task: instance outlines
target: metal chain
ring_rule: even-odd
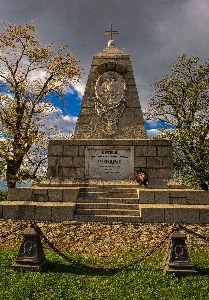
[[[32,225],[37,231],[40,235],[53,251],[69,262],[78,266],[79,267],[89,270],[98,271],[115,271],[124,269],[134,265],[141,262],[154,253],[157,249],[161,247],[164,243],[174,231],[178,230],[178,227],[174,224],[172,228],[160,242],[149,251],[140,258],[136,260],[135,261],[120,267],[111,267],[113,268],[107,267],[99,267],[89,266],[82,263],[80,263],[72,259],[71,259],[54,246],[55,245],[51,242],[49,240],[44,234],[40,228],[36,225],[35,221],[30,223],[32,224]]]
[[[190,229],[189,229],[186,227],[178,223],[176,223],[177,227],[178,227],[183,230],[193,235],[206,241],[209,241],[209,238],[195,232]]]
[[[0,238],[5,238],[12,234],[13,233],[25,228],[28,227],[28,224],[22,224],[24,225],[20,225],[16,227],[10,231],[4,234],[0,234]]]

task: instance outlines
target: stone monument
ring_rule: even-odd
[[[105,32],[110,34],[111,38],[106,48],[94,56],[91,66],[73,138],[69,140],[50,140],[48,150],[48,167],[47,178],[35,187],[9,189],[8,200],[0,206],[0,218],[47,220],[57,221],[100,222],[159,222],[172,223],[176,222],[191,223],[209,223],[209,192],[188,190],[173,181],[173,174],[171,141],[165,140],[148,139],[144,123],[131,63],[129,55],[116,47],[112,37],[118,31],[113,31],[111,25],[111,30]],[[145,173],[149,183],[145,186],[139,184],[136,180],[136,175],[139,170]]]

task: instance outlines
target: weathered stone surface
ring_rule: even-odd
[[[112,139],[125,138],[125,134],[128,132],[129,139],[138,138],[147,138],[146,130],[145,129],[140,105],[139,101],[133,104],[133,94],[138,96],[132,69],[131,64],[130,57],[122,51],[115,47],[108,47],[93,57],[93,60],[89,74],[85,91],[81,107],[81,112],[79,115],[75,130],[75,139],[107,139],[108,135]],[[103,112],[100,116],[97,103],[99,95],[98,92],[101,88],[101,85],[97,86],[97,80],[103,80],[105,85],[105,78],[109,76],[110,72],[117,74],[117,81],[118,87],[120,82],[124,82],[127,89],[126,98],[126,106],[122,109],[124,109],[123,113],[119,112],[118,105],[120,108],[120,103],[117,103],[117,107],[114,108],[114,111],[109,110],[109,116],[114,115],[114,122],[116,122],[116,126],[113,132],[115,134],[109,134],[112,132],[105,122],[106,114]],[[89,103],[91,98],[93,100],[94,106],[86,112],[87,102]],[[134,124],[135,130],[127,130],[129,129],[124,127],[132,123]],[[120,89],[120,97],[116,99],[120,99],[122,93],[123,95],[123,89]],[[130,114],[133,120],[130,123]],[[131,111],[133,107],[135,111]],[[92,118],[94,118],[94,122],[92,122]],[[117,131],[117,124],[119,129]],[[99,106],[102,103],[101,100]],[[143,126],[138,126],[140,124]],[[118,113],[115,113],[116,110]]]
[[[137,146],[139,147],[135,147],[135,155],[138,156],[146,156],[144,157],[151,156],[156,156],[156,147],[154,146]]]
[[[32,199],[32,189],[30,188],[9,188],[8,191],[8,195],[7,200],[10,201],[31,201]]]
[[[21,204],[21,201],[14,201],[16,202],[10,201],[5,201],[0,205],[2,205],[3,211],[3,219],[7,219],[18,220],[19,218],[19,204]]]
[[[159,146],[157,147],[158,155],[161,156],[167,156],[171,157],[172,155],[172,151],[171,147],[167,146]]]
[[[171,197],[173,198],[170,197],[169,203],[172,204],[183,204],[188,205],[189,204],[187,198],[181,197],[177,198],[179,197]]]
[[[200,224],[209,224],[209,205],[205,206],[204,206],[200,208]]]
[[[22,220],[34,220],[35,216],[35,206],[33,201],[33,203],[27,202],[24,203],[26,204],[20,204],[19,207],[19,219]]]
[[[1,204],[0,207],[0,219],[3,218],[3,208]]]
[[[148,204],[153,203],[155,202],[154,198],[155,200],[154,195],[154,191],[138,190],[139,203],[141,204],[142,203],[146,203]]]
[[[187,191],[187,199],[189,204],[205,204],[205,205],[209,204],[209,192],[200,190],[189,190],[191,191]]]
[[[164,208],[155,206],[154,208],[152,204],[140,204],[141,214],[142,222],[145,223],[155,222],[158,223],[164,223],[165,221],[164,212]]]
[[[51,208],[52,220],[56,222],[57,221],[71,221],[73,220],[75,204],[71,203],[59,203],[59,205],[53,205]]]
[[[32,192],[33,193],[32,198],[33,201],[40,202],[45,202],[49,201],[48,192],[49,191],[45,188],[46,189],[42,188],[34,188]]]
[[[148,146],[166,146],[171,147],[172,143],[170,140],[163,140],[151,139],[153,140],[148,140]]]
[[[39,221],[43,221],[46,220],[51,221],[52,219],[52,208],[51,210],[52,204],[50,202],[46,203],[44,203],[44,206],[42,202],[38,203],[37,202],[35,209],[35,220]]]
[[[62,155],[63,153],[63,148],[62,144],[51,144],[51,140],[49,143],[48,152],[49,150],[50,154],[55,156]]]
[[[83,168],[85,165],[85,158],[83,155],[82,157],[80,156],[76,157],[73,157],[73,166],[77,168]]]
[[[176,205],[170,205],[170,207],[166,207],[165,212],[165,223],[173,223],[177,222],[187,224],[199,224],[200,221],[199,216],[199,207],[197,206],[186,205],[183,207],[180,205]]]
[[[63,189],[63,202],[71,202],[76,203],[77,201],[78,196],[79,192],[79,189]]]
[[[63,199],[62,194],[62,189],[58,188],[60,189],[55,188],[57,189],[49,188],[48,191],[49,201],[54,202],[62,202]]]
[[[172,156],[163,156],[165,157],[161,157],[162,161],[162,164],[163,168],[170,168],[171,169],[172,168],[173,170],[173,161]]]
[[[172,169],[165,169],[161,168],[159,169],[151,168],[147,168],[148,179],[150,178],[167,179],[172,179],[173,177],[173,173]]]
[[[78,148],[79,150],[78,146],[64,145],[64,149],[63,154],[66,156],[78,156]]]
[[[60,166],[65,167],[71,167],[73,164],[73,158],[70,156],[63,156],[65,157],[61,157],[60,162]]]
[[[139,169],[140,167],[143,168],[147,166],[146,159],[146,157],[135,157],[134,161],[134,165],[137,166],[138,166]]]
[[[157,190],[154,192],[155,196],[155,203],[161,203],[161,204],[165,203],[169,203],[169,200],[170,192],[165,190]]]
[[[163,164],[163,159],[160,157],[147,157],[147,167],[161,168]]]
[[[48,157],[48,166],[53,167],[57,167],[55,166],[59,165],[59,160],[60,160],[57,156],[53,156],[51,155],[49,156]]]

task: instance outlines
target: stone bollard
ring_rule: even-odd
[[[18,255],[15,262],[11,267],[11,268],[15,270],[30,271],[37,271],[42,270],[47,260],[46,259],[44,253],[39,235],[37,231],[32,227],[30,227],[25,230],[23,234],[23,241],[20,247]]]
[[[166,253],[163,264],[165,266],[164,269],[165,273],[173,273],[178,276],[181,277],[191,275],[196,275],[197,271],[194,269],[189,257],[187,248],[186,243],[186,236],[184,235],[179,231],[175,231],[172,235],[169,241]]]

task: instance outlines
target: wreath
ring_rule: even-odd
[[[147,185],[148,178],[146,173],[145,172],[144,173],[141,169],[137,171],[136,174],[136,179],[139,184],[143,185]]]

